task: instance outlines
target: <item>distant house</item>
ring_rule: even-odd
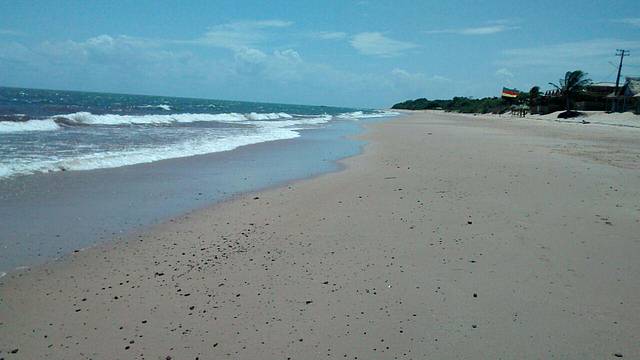
[[[636,114],[640,114],[640,77],[627,77],[625,82],[616,95],[615,90],[608,95],[607,94],[607,99],[612,103],[618,104],[616,108],[623,112],[633,110]]]
[[[616,86],[614,82],[600,82],[596,83],[592,83],[586,87],[586,93],[594,97],[601,98],[606,98],[607,96],[615,91],[615,86]]]

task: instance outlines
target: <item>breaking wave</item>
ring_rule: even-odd
[[[311,123],[315,122],[320,123],[325,122],[331,119],[332,115],[323,115],[319,117],[312,117],[301,115],[292,115],[283,112],[277,113],[259,113],[253,112],[245,114],[237,113],[222,113],[218,114],[196,113],[166,114],[131,115],[105,114],[94,114],[87,112],[74,113],[54,116],[46,119],[22,121],[0,121],[0,133],[8,133],[34,131],[52,131],[61,129],[60,125],[67,126],[82,126],[101,125],[110,126],[145,125],[167,125],[179,123],[208,122],[223,122],[227,123],[284,120],[293,120],[292,125],[307,122]],[[394,116],[400,113],[385,111],[366,113],[362,111],[356,111],[337,115],[336,118],[354,120],[366,118],[373,118]]]
[[[389,117],[398,113],[390,112],[368,112],[357,111],[333,115],[292,115],[284,112],[264,113],[251,112],[246,114],[236,113],[202,114],[197,113],[132,115],[100,114],[81,112],[55,116],[40,120],[0,121],[0,135],[23,132],[46,131],[39,134],[40,140],[52,150],[33,143],[28,134],[16,136],[15,143],[25,147],[20,154],[14,153],[10,156],[0,157],[0,178],[43,172],[71,170],[87,170],[118,167],[169,159],[227,151],[247,145],[299,137],[301,130],[315,127],[336,120],[356,120],[362,118]],[[194,122],[219,122],[239,125],[220,128],[194,128],[177,124]],[[0,144],[0,150],[9,152],[13,143]],[[65,132],[60,129],[75,127],[77,131]],[[78,140],[78,134],[87,135],[86,139]],[[65,143],[69,139],[73,140],[72,144]],[[140,125],[130,129],[134,125]]]
[[[342,119],[353,119],[374,118],[391,117],[400,115],[400,113],[391,111],[378,111],[371,113],[366,113],[362,111],[354,111],[356,112],[345,113],[338,115],[337,118]]]
[[[163,110],[168,111],[172,110],[171,106],[166,104],[162,104],[158,105],[148,105],[138,106],[141,108],[158,108]]]
[[[300,136],[298,132],[291,129],[281,128],[264,128],[253,134],[248,134],[225,137],[189,140],[176,144],[164,145],[126,150],[91,153],[71,158],[41,160],[36,162],[5,164],[0,163],[0,177],[16,174],[30,174],[38,172],[73,170],[88,170],[106,168],[111,168],[143,163],[148,163],[161,160],[199,155],[232,150],[242,146],[270,141],[290,139]]]
[[[51,131],[60,129],[60,127],[54,120],[50,119],[43,120],[14,121],[0,121],[0,134],[5,133],[30,132],[28,131]]]

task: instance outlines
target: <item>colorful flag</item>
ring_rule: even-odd
[[[502,93],[502,97],[507,98],[517,98],[520,92],[519,91],[515,89],[511,89],[504,87],[503,88]]]

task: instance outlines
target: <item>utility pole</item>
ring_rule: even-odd
[[[623,60],[625,56],[629,56],[630,54],[629,50],[617,49],[616,52],[616,56],[620,56],[620,61],[619,65],[618,70],[614,95],[615,96],[614,101],[613,110],[616,111],[617,109],[618,101],[617,97],[618,95],[620,79],[622,66],[623,64]]]

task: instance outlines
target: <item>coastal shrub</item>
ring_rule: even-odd
[[[497,97],[489,97],[478,99],[463,97],[454,97],[453,99],[447,100],[429,100],[425,98],[421,98],[413,100],[409,100],[393,105],[392,109],[419,110],[443,110],[449,112],[472,113],[503,113],[509,108],[509,104],[502,99]]]

